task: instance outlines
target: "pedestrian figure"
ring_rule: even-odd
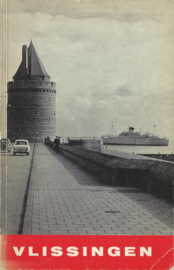
[[[59,137],[57,135],[54,141],[55,149],[56,152],[58,152],[60,141]]]

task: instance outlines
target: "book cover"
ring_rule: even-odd
[[[22,269],[125,270],[170,270],[174,268],[173,226],[174,128],[174,79],[174,40],[173,36],[174,18],[174,2],[170,0],[46,0],[3,0],[1,4],[1,146],[1,269]]]

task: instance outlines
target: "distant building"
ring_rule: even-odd
[[[8,138],[13,141],[20,138],[27,139],[31,142],[38,140],[43,142],[45,137],[55,137],[56,125],[56,83],[50,81],[50,77],[46,71],[31,41],[28,49],[25,44],[22,48],[22,61],[16,73],[13,77],[14,81],[8,82],[7,86],[8,88],[8,99],[7,122],[7,130]]]

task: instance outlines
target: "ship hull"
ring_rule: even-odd
[[[132,138],[124,138],[114,137],[112,138],[102,138],[104,146],[105,145],[127,145],[144,146],[168,146],[169,142],[169,140],[167,139],[159,139],[143,138],[145,139],[137,138],[138,139]]]

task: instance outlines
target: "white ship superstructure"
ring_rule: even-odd
[[[146,132],[147,133],[135,132],[133,127],[129,127],[128,131],[124,131],[117,136],[112,134],[104,135],[101,137],[104,145],[128,145],[147,146],[168,146],[169,142],[169,139],[165,138],[167,137],[161,138],[159,136],[155,136],[154,134]],[[112,130],[113,128],[113,123],[112,125]]]

